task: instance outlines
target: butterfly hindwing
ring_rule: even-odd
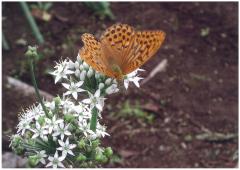
[[[134,38],[134,42],[132,48],[128,54],[127,59],[127,60],[124,64],[124,68],[123,66],[122,70],[124,74],[127,74],[135,70],[141,66],[151,58],[157,51],[160,47],[165,38],[165,33],[161,31],[137,31]]]

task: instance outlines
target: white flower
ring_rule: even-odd
[[[69,154],[74,156],[74,152],[73,154],[72,149],[76,147],[76,144],[69,144],[69,138],[67,138],[65,142],[62,140],[58,140],[59,144],[61,147],[59,147],[56,149],[62,151],[62,156],[65,156],[66,158],[67,154]]]
[[[30,107],[24,111],[19,115],[19,120],[20,122],[24,122],[28,121],[30,122],[35,119],[36,120],[41,116],[45,115],[45,114],[40,104],[36,106],[34,105]]]
[[[33,134],[32,138],[38,138],[36,137],[41,136],[39,137],[46,141],[48,140],[47,136],[45,136],[49,133],[48,132],[45,128],[46,127],[41,127],[41,126],[36,120],[36,128],[34,129],[29,129],[33,131],[34,135]]]
[[[87,119],[91,117],[91,111],[89,107],[87,105],[80,102],[79,101],[79,105],[76,105],[72,107],[72,108],[75,113],[76,114],[72,114],[77,117],[81,117]]]
[[[128,88],[129,84],[129,82],[133,82],[138,88],[140,87],[139,82],[139,80],[144,79],[142,78],[137,76],[137,72],[140,71],[145,71],[142,69],[138,69],[126,75],[126,77],[124,79],[124,85],[126,89]]]
[[[64,123],[62,123],[64,122],[60,123],[58,127],[55,129],[54,128],[55,131],[52,136],[55,136],[53,137],[58,136],[60,135],[61,138],[63,141],[64,135],[70,136],[71,134],[68,130],[69,124],[64,127]]]
[[[49,109],[53,111],[54,110],[56,106],[55,105],[55,101],[51,101],[53,102],[45,102],[45,106],[49,108]]]
[[[59,63],[57,63],[57,65],[53,68],[55,68],[57,69],[53,72],[49,74],[51,74],[55,76],[55,83],[56,83],[63,78],[67,79],[67,75],[69,74],[73,74],[74,72],[70,70],[69,71],[69,66],[67,61],[65,60]]]
[[[63,112],[64,114],[68,113],[70,109],[74,106],[74,103],[68,98],[64,99],[62,99],[60,103],[61,107],[62,105]]]
[[[24,120],[20,121],[18,125],[17,126],[18,130],[17,131],[18,134],[20,131],[22,136],[24,134],[26,130],[30,129],[30,124],[31,122],[30,121],[26,119],[27,120]]]
[[[47,167],[52,166],[54,168],[60,167],[64,168],[64,164],[63,166],[62,161],[66,158],[62,156],[60,158],[58,155],[58,151],[56,151],[54,157],[50,156],[49,155],[48,159],[50,162],[45,166]]]
[[[83,121],[78,121],[79,128],[87,138],[89,135],[89,134],[92,135],[95,133],[91,130],[90,129],[90,124],[88,124],[86,120],[81,120]]]
[[[78,94],[76,93],[81,92],[85,91],[85,90],[80,88],[84,82],[82,81],[81,81],[77,83],[71,82],[70,84],[62,83],[63,86],[67,89],[69,90],[65,93],[64,94],[64,95],[68,95],[72,94],[73,97],[75,97],[73,98],[77,100]]]
[[[37,153],[37,157],[40,161],[42,164],[46,164],[46,162],[44,158],[47,157],[46,152],[47,151],[43,150],[39,152],[35,152]]]
[[[100,89],[98,89],[95,93],[94,95],[90,93],[89,94],[89,98],[87,99],[85,99],[81,102],[88,104],[90,104],[90,107],[91,109],[96,106],[96,108],[100,111],[102,111],[104,104],[104,102],[105,98],[101,97],[100,96]]]
[[[68,68],[70,69],[74,69],[75,67],[75,65],[70,59],[67,64]]]
[[[100,137],[101,135],[101,137],[110,136],[105,130],[107,129],[105,127],[100,125],[99,123],[97,126],[96,133],[96,135]]]
[[[57,128],[58,124],[63,122],[63,119],[60,119],[56,120],[56,116],[55,115],[51,118],[53,119],[45,118],[46,124],[46,128],[50,129],[49,130],[49,132],[47,133],[51,134],[53,129]]]

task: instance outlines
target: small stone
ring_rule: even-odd
[[[189,134],[185,136],[184,139],[185,141],[190,142],[191,142],[193,138],[191,137],[193,136]]]
[[[166,148],[162,145],[160,145],[158,149],[160,150],[158,151],[164,151],[165,149]]]
[[[27,159],[25,158],[21,158],[23,157],[18,156],[15,154],[11,152],[5,152],[4,154],[3,152],[2,159],[2,167],[5,168],[22,168],[26,167]]]

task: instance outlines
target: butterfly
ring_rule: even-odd
[[[108,28],[101,36],[99,42],[92,34],[86,33],[81,36],[84,46],[80,49],[79,54],[84,61],[91,66],[97,71],[112,78],[115,78],[119,80],[123,79],[124,75],[126,75],[132,72],[141,66],[149,60],[158,50],[161,46],[165,38],[165,32],[159,30],[155,31],[135,31],[134,28],[126,24],[115,24]]]

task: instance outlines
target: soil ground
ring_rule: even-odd
[[[50,11],[54,17],[50,22],[37,21],[46,43],[38,48],[44,56],[38,63],[37,74],[37,79],[39,83],[39,88],[55,95],[62,91],[62,87],[54,85],[53,78],[45,73],[55,65],[55,61],[59,61],[60,57],[64,58],[68,57],[75,60],[79,49],[82,45],[80,37],[82,33],[89,32],[99,36],[105,28],[117,22],[126,23],[140,29],[160,29],[165,31],[167,35],[166,40],[162,47],[153,59],[143,66],[146,71],[140,75],[145,78],[156,65],[164,59],[168,59],[168,66],[166,71],[158,74],[140,88],[132,87],[128,90],[108,97],[103,115],[103,120],[111,136],[104,139],[104,144],[112,147],[115,153],[121,157],[121,161],[109,163],[104,167],[223,167],[234,167],[238,164],[232,157],[238,150],[238,138],[212,141],[196,139],[196,135],[200,135],[205,133],[204,129],[224,134],[238,134],[238,2],[232,3],[138,3],[123,3],[111,3],[111,8],[116,17],[116,22],[107,19],[101,20],[96,16],[82,3],[55,3]],[[11,51],[3,51],[3,75],[15,77],[31,85],[30,76],[24,58],[25,46],[15,42],[20,39],[26,40],[28,44],[37,44],[31,32],[18,3],[9,3],[3,3],[3,30],[11,46]],[[15,132],[15,126],[17,122],[17,113],[36,101],[34,97],[24,97],[20,93],[8,88],[3,76],[3,123],[3,151],[9,150],[8,145],[7,134]],[[147,123],[135,117],[119,118],[113,116],[112,112],[118,113],[126,99],[132,104],[138,101],[144,111],[155,116],[153,123]]]

